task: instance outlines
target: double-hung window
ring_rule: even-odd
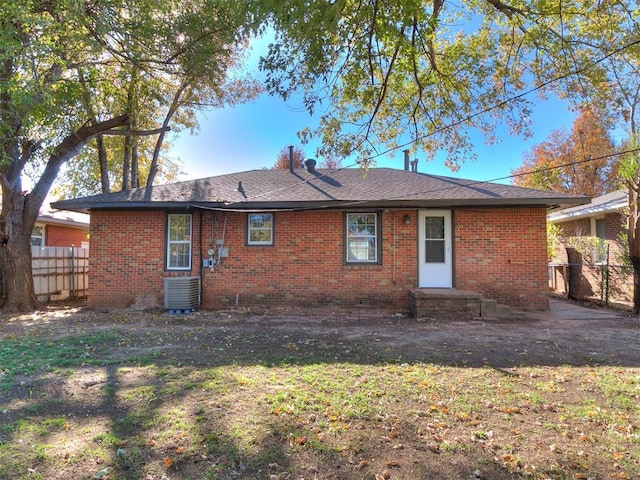
[[[45,229],[44,225],[35,225],[32,231],[30,242],[31,246],[44,247],[45,245]]]
[[[274,244],[274,215],[271,213],[252,214],[247,215],[247,245],[254,246],[270,246]]]
[[[380,263],[380,232],[379,217],[377,213],[346,213],[345,218],[345,257],[346,263]]]
[[[167,219],[167,241],[166,266],[167,270],[190,270],[191,266],[192,239],[192,218],[191,214],[168,214]]]

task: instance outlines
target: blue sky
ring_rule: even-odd
[[[290,145],[301,145],[296,133],[306,127],[316,127],[317,118],[312,118],[302,107],[302,102],[293,98],[286,102],[279,98],[265,94],[251,103],[205,112],[199,115],[200,130],[193,136],[186,130],[174,136],[170,155],[181,159],[184,173],[179,180],[201,178],[235,172],[270,167],[274,164],[280,150]],[[474,138],[476,161],[466,161],[456,173],[445,167],[443,154],[428,162],[425,155],[412,155],[420,160],[418,170],[422,172],[478,180],[490,180],[508,176],[512,170],[521,165],[524,153],[531,150],[532,146],[545,140],[552,130],[564,127],[570,129],[575,115],[567,109],[568,104],[555,99],[541,100],[532,92],[529,100],[536,103],[531,116],[534,136],[526,140],[520,137],[511,137],[506,127],[499,133],[501,142],[487,147],[481,134]],[[403,168],[404,160],[403,152],[400,148],[392,157],[386,155],[376,158],[376,167]],[[269,36],[253,42],[253,51],[247,63],[247,69],[256,69],[259,56],[266,52]],[[314,158],[318,142],[303,146],[307,158]],[[353,163],[352,159],[343,162],[343,166]]]
[[[253,103],[207,112],[200,116],[201,130],[195,135],[182,131],[173,142],[171,155],[181,158],[184,174],[180,180],[199,178],[273,166],[280,150],[290,145],[300,145],[296,133],[305,127],[315,125],[315,119],[296,105],[265,94]],[[420,172],[479,180],[490,180],[508,176],[512,170],[521,165],[524,153],[531,150],[532,146],[545,140],[551,131],[563,127],[570,129],[575,115],[567,109],[567,104],[554,99],[538,102],[533,110],[532,119],[534,136],[526,140],[520,137],[510,137],[507,127],[503,129],[500,143],[489,146],[485,145],[481,134],[475,138],[476,161],[466,161],[456,173],[444,166],[443,157],[439,157],[427,162],[424,155],[417,155],[420,161],[418,168]],[[404,156],[401,148],[391,157],[386,155],[376,158],[376,167],[403,168]],[[302,146],[308,158],[313,158],[317,144]]]

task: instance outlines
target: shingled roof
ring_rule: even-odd
[[[498,206],[540,206],[555,207],[581,204],[589,201],[588,197],[563,194],[495,183],[475,181],[388,168],[355,169],[355,168],[340,169],[294,170],[254,170],[176,183],[60,201],[52,204],[54,208],[86,212],[95,209],[184,208],[200,207],[233,210],[272,210],[301,208],[308,209],[370,207],[378,208],[407,207]]]

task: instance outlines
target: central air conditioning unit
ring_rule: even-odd
[[[200,305],[201,298],[200,295],[200,277],[195,276],[189,277],[166,277],[164,280],[164,307],[170,311],[192,311]]]

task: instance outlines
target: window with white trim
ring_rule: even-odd
[[[599,218],[593,219],[592,228],[593,232],[592,233],[597,239],[596,245],[594,246],[592,254],[593,262],[597,264],[601,263],[605,263],[607,259],[606,252],[606,220],[603,216],[603,218]]]
[[[32,246],[41,247],[45,247],[45,225],[35,225],[32,231],[30,242]]]
[[[345,216],[345,259],[347,263],[380,263],[380,234],[379,217],[377,213],[347,213]]]
[[[192,232],[192,214],[167,214],[167,255],[166,266],[167,270],[191,270]]]
[[[274,215],[271,213],[264,213],[254,214],[252,213],[247,215],[247,245],[254,246],[270,246],[274,244]]]

